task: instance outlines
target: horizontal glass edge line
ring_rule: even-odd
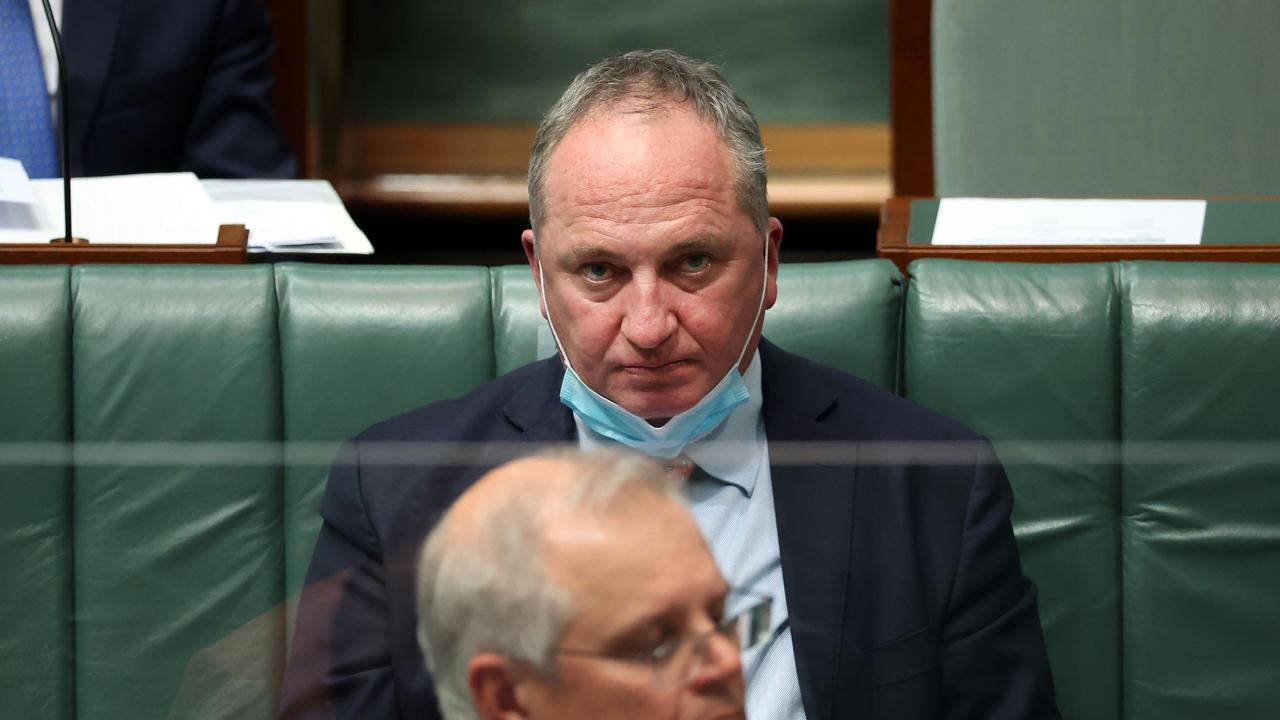
[[[65,466],[205,466],[228,467],[265,466],[326,466],[359,461],[362,466],[455,465],[488,466],[546,449],[576,447],[576,443],[480,442],[361,442],[357,449],[339,442],[148,441],[144,442],[92,442],[0,442],[0,467]],[[995,445],[999,462],[1006,466],[1141,465],[1175,466],[1260,465],[1280,464],[1280,441],[999,441]],[[987,455],[989,445],[980,441],[941,442],[769,442],[771,465],[936,465],[971,464]],[[699,450],[711,459],[722,454],[727,459],[739,457],[750,443],[712,443]]]

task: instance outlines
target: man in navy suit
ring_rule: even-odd
[[[189,170],[202,177],[289,178],[297,175],[297,164],[271,107],[269,95],[272,84],[270,61],[275,49],[263,0],[63,0],[62,25],[68,76],[68,87],[59,89],[68,99],[72,175],[100,175]]]
[[[1032,586],[1022,575],[1009,520],[1013,496],[987,442],[961,426],[854,377],[788,354],[760,338],[763,312],[774,304],[782,225],[767,213],[765,159],[755,118],[714,67],[667,51],[641,51],[605,59],[578,77],[542,121],[532,151],[529,176],[531,224],[522,241],[560,354],[489,382],[463,398],[431,405],[379,424],[346,445],[332,471],[320,509],[324,520],[301,603],[282,705],[286,717],[441,718],[414,634],[414,552],[439,515],[502,454],[481,452],[471,464],[425,467],[395,456],[400,442],[468,442],[505,450],[568,442],[587,449],[623,444],[662,459],[686,480],[682,492],[721,569],[735,589],[775,600],[768,640],[744,659],[747,715],[768,720],[859,718],[1037,718],[1058,716]],[[943,456],[898,457],[890,464],[862,452],[866,446],[946,448]],[[837,465],[812,462],[802,450],[815,442],[839,450],[853,461]]]

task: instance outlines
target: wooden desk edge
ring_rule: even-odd
[[[995,262],[1057,263],[1066,262],[1080,263],[1143,260],[1224,262],[1280,262],[1280,245],[1184,245],[1155,247],[1147,245],[1079,246],[957,246],[909,245],[911,204],[917,197],[894,197],[886,200],[881,211],[881,221],[877,236],[877,256],[890,259],[905,276],[909,264],[915,260],[935,258]]]
[[[0,244],[0,264],[75,264],[90,263],[185,264],[244,264],[247,259],[248,231],[244,225],[224,225],[219,227],[219,235],[214,245],[180,244],[135,245],[129,244],[51,244],[45,245],[23,244]]]

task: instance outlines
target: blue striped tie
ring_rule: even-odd
[[[27,0],[0,0],[0,156],[19,159],[30,177],[37,178],[58,177],[57,149],[43,67]]]

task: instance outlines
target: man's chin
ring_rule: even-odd
[[[690,408],[697,403],[697,399],[689,400],[673,398],[667,393],[629,392],[624,391],[617,394],[618,398],[613,401],[633,414],[646,420],[656,427],[664,425],[669,419]]]
[[[708,390],[703,389],[701,393],[689,391],[694,384],[682,378],[678,380],[657,382],[619,382],[604,395],[628,411],[657,425],[672,417],[693,407]]]

